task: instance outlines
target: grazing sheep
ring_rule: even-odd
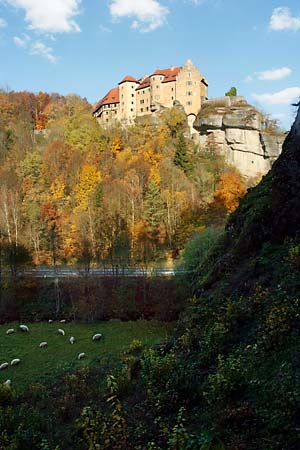
[[[101,339],[102,338],[102,334],[100,333],[96,333],[98,334],[94,334],[94,336],[92,338],[93,341],[96,341]]]
[[[74,344],[75,343],[75,339],[72,335],[69,340],[70,344]]]
[[[6,361],[4,364],[3,362],[0,366],[0,370],[2,370],[6,369],[9,365]]]
[[[86,357],[86,354],[85,353],[81,353],[78,355],[78,359],[80,360]]]
[[[52,323],[53,321],[54,320],[50,319],[49,318],[48,323]]]
[[[8,329],[6,332],[7,335],[9,335],[15,332],[15,330],[13,329]]]
[[[40,348],[44,348],[48,346],[48,343],[44,341],[45,342],[41,342],[39,345]]]
[[[64,319],[60,320],[60,323],[66,323],[66,321],[67,320]]]
[[[23,332],[28,332],[29,330],[29,329],[25,324],[24,326],[23,324],[19,326],[20,330]]]
[[[2,384],[9,387],[11,386],[11,380],[9,379],[7,380]]]
[[[18,365],[19,364],[21,360],[17,358],[15,359],[13,359],[10,364],[12,365],[10,366]]]
[[[62,329],[58,329],[58,333],[62,335],[63,336],[65,336],[65,331]]]

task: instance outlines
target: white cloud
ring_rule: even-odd
[[[30,54],[34,55],[38,55],[45,58],[50,62],[52,63],[56,63],[57,61],[57,57],[53,54],[53,50],[51,47],[47,47],[46,45],[39,41],[32,44],[30,51]]]
[[[162,5],[156,0],[112,0],[110,7],[110,12],[114,20],[117,20],[121,18],[126,17],[134,19],[132,24],[132,28],[138,29],[143,32],[149,32],[163,25],[166,21],[166,17],[169,12],[168,8]]]
[[[7,25],[7,23],[4,19],[0,18],[0,28],[5,28]]]
[[[296,31],[300,29],[300,15],[296,17],[292,16],[289,8],[287,7],[277,7],[279,8],[275,8],[272,14],[270,21],[270,25],[269,25],[271,30],[279,31],[286,30],[292,30]]]
[[[51,0],[47,1],[37,0],[6,0],[7,3],[14,7],[23,9],[25,12],[25,19],[29,24],[29,29],[45,32],[56,33],[69,32],[74,31],[79,32],[80,30],[79,26],[73,19],[73,17],[79,14],[79,7],[82,0]]]
[[[26,47],[29,41],[30,41],[30,37],[26,35],[23,35],[23,37],[14,36],[13,39],[14,42],[16,46],[21,47]]]
[[[258,79],[261,80],[278,80],[284,78],[288,76],[292,73],[291,69],[287,67],[281,67],[283,68],[269,70],[258,72],[256,74]]]
[[[252,94],[252,96],[257,102],[268,105],[277,105],[290,104],[296,100],[300,97],[300,87],[290,87],[274,93],[256,94]]]
[[[292,71],[290,68],[286,67],[282,67],[282,68],[268,70],[257,72],[256,72],[252,75],[248,75],[243,81],[246,83],[252,82],[255,79],[266,81],[269,81],[282,79],[291,75]]]
[[[245,83],[249,83],[253,81],[253,77],[250,75],[249,75],[243,80]]]
[[[112,30],[107,27],[104,26],[100,24],[99,27],[100,31],[104,32],[105,33],[110,33]]]

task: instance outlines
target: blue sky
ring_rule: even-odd
[[[190,57],[209,82],[209,97],[221,96],[233,85],[237,87],[238,93],[245,96],[248,101],[280,119],[286,128],[290,125],[296,109],[289,105],[300,96],[300,0],[0,0],[0,87],[5,89],[67,93],[76,93],[94,103],[127,74],[140,77],[157,69],[182,64]]]

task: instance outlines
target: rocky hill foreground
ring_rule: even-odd
[[[149,431],[155,443],[154,449],[208,450],[300,450],[299,410],[300,406],[300,235],[300,108],[295,122],[284,143],[282,152],[270,171],[255,188],[250,189],[228,221],[224,235],[204,261],[200,262],[197,273],[194,277],[194,295],[188,308],[178,324],[175,342],[143,357],[140,388],[145,396],[144,409],[139,406],[144,413],[144,424],[151,416],[155,423]]]

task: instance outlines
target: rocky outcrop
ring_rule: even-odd
[[[202,108],[192,126],[200,133],[196,136],[196,140],[203,146],[212,145],[225,156],[227,163],[237,167],[242,174],[248,178],[255,177],[266,174],[271,167],[275,159],[279,156],[285,136],[278,134],[271,134],[263,131],[261,121],[261,115],[255,108],[248,104],[242,96],[235,97],[225,97],[208,100],[203,103]]]

